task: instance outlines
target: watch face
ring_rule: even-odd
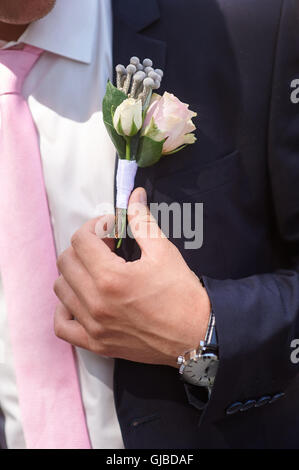
[[[216,355],[211,353],[207,353],[199,357],[196,361],[192,360],[185,366],[183,374],[184,379],[188,382],[194,385],[200,386],[209,387],[213,386],[216,375],[218,369],[219,361]]]

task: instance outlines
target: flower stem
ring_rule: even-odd
[[[131,138],[128,137],[126,140],[126,160],[131,160]]]
[[[122,240],[126,233],[127,215],[127,211],[126,209],[122,209],[116,208],[116,212],[115,231],[115,236],[118,241],[117,244],[117,249],[120,248],[121,244],[122,244]]]

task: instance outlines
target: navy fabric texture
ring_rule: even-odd
[[[215,312],[220,351],[220,366],[210,401],[200,388],[186,386],[179,378],[177,370],[162,366],[150,366],[117,359],[115,370],[115,400],[125,444],[129,448],[299,448],[299,367],[290,360],[292,339],[299,338],[299,106],[291,102],[291,81],[299,77],[299,1],[290,0],[146,0],[146,10],[138,0],[114,0],[114,63],[127,63],[132,55],[153,58],[155,66],[165,70],[162,90],[173,93],[198,113],[198,142],[175,156],[165,157],[154,167],[138,170],[136,185],[146,187],[149,202],[204,203],[204,245],[198,250],[185,250],[184,238],[170,240],[178,247],[191,269],[204,279]],[[122,254],[128,260],[136,259],[141,255],[135,242],[128,239],[123,243]]]

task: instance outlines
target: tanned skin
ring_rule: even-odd
[[[31,22],[35,21],[44,17],[52,10],[57,0],[0,0],[0,40],[13,41],[17,40]]]

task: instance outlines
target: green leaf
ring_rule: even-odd
[[[130,137],[132,137],[136,135],[139,131],[139,129],[137,127],[135,123],[135,120],[133,120],[130,133]]]
[[[104,123],[111,139],[117,150],[118,154],[120,158],[125,159],[126,155],[126,142],[124,138],[118,134],[114,128],[113,123],[113,115],[116,109],[122,102],[128,98],[126,94],[114,87],[110,81],[108,81],[106,91],[106,93],[104,97],[102,106]]]
[[[111,125],[113,125],[112,116],[112,111],[114,115],[114,113],[117,107],[124,101],[128,98],[126,94],[119,90],[115,87],[113,85],[110,81],[108,81],[106,89],[106,93],[103,100],[103,111],[104,121]]]
[[[124,133],[121,122],[121,117],[118,121],[117,126],[116,124],[116,128],[114,127],[118,135],[123,136],[124,138]]]
[[[153,165],[159,161],[162,155],[162,151],[165,140],[159,142],[155,141],[148,137],[144,136],[140,138],[138,150],[136,157],[137,162],[139,167],[148,167]]]

